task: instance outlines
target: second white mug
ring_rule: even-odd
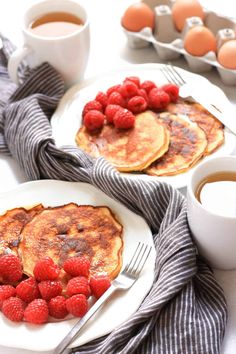
[[[236,269],[236,214],[233,216],[222,215],[208,208],[199,202],[196,196],[196,192],[198,187],[208,176],[224,172],[231,173],[236,175],[236,156],[223,156],[209,159],[198,165],[192,174],[187,190],[187,213],[189,225],[200,254],[208,261],[211,266],[218,269],[227,270]],[[217,195],[213,194],[211,202],[214,206],[218,204]],[[235,193],[235,189],[233,189],[231,193]]]

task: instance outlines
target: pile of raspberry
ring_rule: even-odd
[[[35,276],[26,278],[23,274],[22,267],[20,260],[17,256],[11,254],[9,255],[4,255],[0,257],[0,278],[3,284],[0,287],[0,308],[3,314],[10,320],[16,322],[24,321],[35,324],[40,324],[48,322],[51,317],[58,319],[63,319],[70,314],[76,317],[83,317],[88,310],[89,306],[88,298],[93,297],[93,301],[99,298],[110,286],[110,280],[106,275],[94,276],[90,276],[90,260],[84,256],[68,258],[64,263],[62,268],[59,268],[50,257],[46,257],[38,261],[35,265],[33,272]],[[68,279],[65,285],[61,282],[62,274]]]
[[[83,123],[87,130],[91,132],[102,128],[105,123],[112,124],[119,129],[129,129],[133,127],[135,123],[135,115],[149,109],[156,111],[161,111],[165,109],[170,102],[176,102],[179,96],[179,88],[175,85],[171,83],[158,87],[153,81],[149,80],[141,82],[139,78],[140,77],[133,76],[129,77],[126,77],[122,83],[108,88],[107,92],[98,92],[95,99],[86,103],[82,111]]]

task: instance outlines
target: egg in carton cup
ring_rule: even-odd
[[[161,60],[170,61],[183,55],[192,71],[199,73],[210,71],[212,67],[216,68],[223,82],[228,85],[236,85],[236,20],[225,17],[201,7],[197,0],[144,0],[134,5],[134,12],[131,5],[124,14],[121,23],[127,37],[129,46],[136,49],[146,47],[152,44]],[[137,28],[142,26],[142,22],[145,23],[145,16],[148,25],[138,31]],[[190,17],[186,17],[186,12],[190,14]],[[186,11],[181,6],[188,7]],[[195,8],[191,8],[193,2]],[[138,6],[138,11],[135,7]]]

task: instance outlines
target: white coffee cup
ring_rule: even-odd
[[[10,77],[17,84],[19,80],[18,75],[18,67],[24,58],[30,67],[34,67],[44,62],[49,62],[62,76],[65,81],[66,86],[70,86],[75,83],[82,80],[84,75],[89,55],[90,41],[89,21],[86,9],[78,2],[70,0],[43,0],[45,1],[34,3],[26,12],[23,19],[23,32],[24,46],[16,50],[9,59],[8,70]],[[72,14],[81,19],[83,23],[76,31],[68,35],[57,37],[48,37],[35,34],[29,27],[32,22],[43,15],[55,12],[64,12]]]
[[[195,195],[196,190],[200,183],[202,181],[208,176],[218,172],[236,172],[236,156],[225,156],[223,157],[217,157],[207,160],[196,167],[191,176],[190,181],[187,187],[187,215],[190,228],[195,242],[198,248],[199,253],[204,257],[213,268],[227,270],[236,269],[236,217],[232,216],[224,216],[206,209],[197,199]]]

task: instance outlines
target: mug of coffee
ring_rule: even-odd
[[[89,55],[90,37],[88,16],[84,7],[80,3],[70,0],[45,0],[32,5],[26,12],[23,19],[23,32],[24,46],[13,53],[9,60],[8,66],[8,70],[10,77],[14,82],[18,83],[18,68],[21,62],[25,59],[29,67],[34,67],[44,62],[49,62],[62,76],[67,87],[83,79]]]
[[[212,158],[200,164],[193,172],[189,183],[187,187],[187,215],[190,228],[199,252],[211,266],[218,269],[227,270],[236,269],[236,156],[225,156]]]

